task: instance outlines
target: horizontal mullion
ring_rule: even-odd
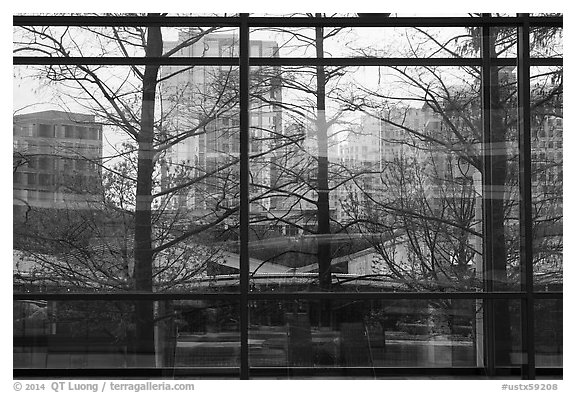
[[[535,17],[528,17],[528,23],[530,27],[563,27],[563,16],[554,16],[550,17],[542,16]]]
[[[291,17],[249,17],[248,21],[249,27],[314,27],[318,26],[327,27],[468,27],[491,26],[521,26],[524,18],[518,17],[493,17],[489,18],[477,17],[392,17],[370,16],[366,17],[345,17],[323,18]],[[58,16],[18,15],[13,17],[13,26],[131,26],[135,27],[160,26],[172,27],[205,26],[239,27],[240,23],[240,17],[166,16],[116,16],[108,15],[104,16],[84,15]],[[563,18],[559,16],[549,17],[541,16],[539,17],[529,17],[529,25],[537,27],[563,27]]]
[[[480,26],[496,23],[496,19],[500,19],[500,24],[508,24],[513,26],[517,26],[521,25],[521,21],[517,18],[491,18],[491,19],[468,17],[431,17],[427,18],[415,17],[393,17],[371,16],[368,14],[364,17],[340,17],[328,18],[296,17],[292,18],[274,17],[255,17],[249,18],[249,26],[252,27],[358,27],[447,27]]]
[[[248,295],[250,300],[295,300],[302,299],[307,300],[324,299],[333,300],[346,299],[369,300],[416,300],[439,299],[518,299],[526,297],[526,292],[302,292],[280,293],[276,292],[264,293],[255,293],[253,292]]]
[[[482,66],[482,58],[396,58],[356,57],[320,58],[281,58],[250,58],[250,66],[315,66],[319,65],[328,66],[457,66],[461,67],[466,66]],[[563,64],[563,58],[531,58],[528,63],[532,66],[551,66]],[[512,57],[510,58],[490,58],[490,64],[494,66],[517,66],[517,58]]]
[[[469,27],[492,26],[521,26],[523,23],[523,17],[492,17],[488,18],[478,17],[393,17],[371,16],[369,15],[365,17],[348,17],[318,18],[296,17],[292,18],[278,17],[250,17],[248,22],[250,27],[314,27],[318,26],[323,27]],[[562,17],[529,17],[529,23],[539,26],[561,27],[563,23]]]
[[[559,300],[563,299],[563,292],[553,291],[549,292],[533,292],[532,294],[534,298],[539,300],[546,299],[557,299]]]
[[[69,301],[84,300],[123,301],[139,301],[182,300],[238,300],[239,292],[202,293],[164,293],[142,292],[133,292],[77,293],[68,293],[13,293],[13,300],[65,300]]]
[[[250,66],[376,66],[480,66],[483,61],[479,58],[351,58],[250,58]],[[13,65],[148,65],[180,65],[184,66],[197,65],[204,66],[239,65],[239,58],[235,57],[224,58],[220,57],[112,57],[51,57],[17,56],[13,58]],[[494,59],[493,65],[515,65],[515,59]]]
[[[18,56],[13,58],[13,65],[116,65],[120,66],[124,65],[128,66],[137,65],[176,65],[189,66],[193,65],[206,66],[239,66],[239,58],[235,57],[50,57]]]
[[[418,300],[433,299],[521,299],[527,296],[525,292],[282,292],[248,292],[248,300],[271,300],[320,299],[367,299],[379,299],[383,300],[392,299],[414,299]],[[136,300],[146,300],[150,301],[163,300],[210,300],[237,299],[240,294],[233,292],[209,293],[161,293],[139,292],[97,293],[68,293],[13,293],[13,300],[67,300],[71,301],[82,300],[105,300],[109,301]],[[542,299],[555,298],[562,299],[563,292],[535,292],[533,297]]]
[[[343,376],[341,377],[362,376],[412,376],[416,377],[442,375],[453,376],[486,376],[486,369],[482,367],[387,367],[308,367],[280,366],[278,367],[250,367],[250,374],[253,378],[272,377],[279,378],[294,377]],[[239,367],[185,367],[163,368],[27,368],[13,368],[13,378],[46,378],[63,377],[67,378],[110,377],[133,377],[158,378],[195,376],[212,377],[226,377],[239,378]],[[537,376],[563,376],[563,369],[559,367],[536,367]],[[499,367],[495,369],[496,376],[520,375],[520,366],[511,366],[507,367]]]
[[[319,65],[326,66],[480,66],[483,61],[479,58],[387,58],[365,57],[340,57],[336,58],[250,58],[250,66],[315,66]]]
[[[528,60],[529,66],[562,66],[563,64],[563,58],[542,58],[533,57]]]
[[[198,376],[203,377],[239,379],[239,367],[170,367],[144,368],[129,367],[125,368],[13,368],[13,378],[42,378],[46,379],[55,378],[79,378],[83,379],[104,377],[105,378],[122,378],[141,377],[137,379],[149,379],[153,378],[164,379],[169,379],[175,377]]]
[[[17,56],[13,58],[13,65],[116,65],[120,66],[145,65],[199,66],[239,66],[239,57],[51,57]],[[250,66],[375,66],[482,66],[482,58],[361,58],[357,57],[343,58],[250,58]],[[529,62],[531,66],[561,66],[564,58],[531,58]],[[514,66],[518,63],[516,58],[496,58],[489,60],[493,66]]]
[[[188,17],[184,16],[124,16],[120,15],[116,16],[109,15],[103,16],[87,15],[53,16],[19,15],[13,17],[13,26],[87,26],[116,27],[120,26],[139,27],[159,26],[170,27],[186,27],[190,26],[207,27],[239,27],[240,23],[238,17],[200,17],[192,16]]]

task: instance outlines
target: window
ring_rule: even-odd
[[[55,134],[55,132],[54,125],[48,124],[39,124],[38,127],[38,136],[42,138],[54,138]]]
[[[39,174],[38,177],[38,184],[45,187],[48,186],[52,186],[54,183],[54,175],[48,174]]]
[[[64,128],[64,134],[65,138],[67,138],[72,139],[77,137],[76,134],[76,130],[75,126],[69,125],[65,125]]]
[[[563,358],[563,250],[561,155],[548,149],[562,142],[546,140],[541,147],[531,138],[545,135],[548,119],[562,117],[562,53],[531,57],[530,50],[561,51],[562,16],[404,17],[359,14],[339,17],[267,16],[184,17],[178,16],[14,16],[15,69],[35,73],[30,80],[56,79],[50,86],[66,107],[87,109],[85,114],[50,109],[34,115],[46,123],[66,118],[83,127],[64,125],[63,139],[83,139],[83,143],[35,140],[35,151],[71,143],[59,159],[34,162],[29,168],[47,168],[43,173],[16,172],[28,182],[30,214],[14,226],[14,375],[18,377],[99,375],[108,377],[177,375],[181,377],[282,378],[293,376],[372,377],[561,377]],[[149,26],[163,26],[164,54],[153,57],[141,41],[131,46],[138,33],[156,34]],[[45,190],[54,183],[54,162],[62,163],[63,186],[57,195]],[[140,74],[149,66],[159,66],[157,78],[147,91]],[[38,137],[58,139],[51,124],[38,124]],[[530,108],[530,121],[518,121],[519,108]],[[171,56],[171,48],[189,45],[177,57]],[[141,103],[141,91],[156,95]],[[56,41],[39,39],[47,34],[59,37]],[[57,80],[77,82],[79,90]],[[111,25],[121,27],[103,35]]]
[[[33,173],[27,173],[27,184],[29,185],[33,185],[37,184],[37,174]]]
[[[13,183],[16,184],[23,184],[24,178],[23,174],[20,172],[15,172],[13,176]]]
[[[41,156],[37,158],[37,168],[43,171],[53,171],[54,169],[54,162],[55,164],[54,158],[51,157]]]

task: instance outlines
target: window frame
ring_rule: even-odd
[[[100,58],[82,57],[13,57],[13,65],[77,65],[84,64],[107,65],[230,65],[239,66],[240,72],[240,294],[234,293],[13,293],[13,300],[144,300],[151,301],[240,299],[240,367],[229,372],[243,379],[274,372],[274,370],[257,370],[249,365],[248,347],[249,317],[249,302],[259,300],[334,299],[476,299],[491,302],[498,299],[512,299],[521,301],[522,346],[527,360],[520,370],[514,369],[509,372],[519,372],[522,378],[535,379],[537,374],[543,376],[546,370],[536,370],[534,340],[534,301],[540,299],[563,299],[563,292],[539,292],[534,290],[532,263],[531,161],[530,98],[529,79],[531,66],[562,65],[563,58],[532,58],[529,51],[530,29],[534,27],[563,27],[562,17],[533,17],[523,13],[513,17],[492,17],[488,14],[476,17],[379,18],[375,16],[362,18],[342,17],[331,18],[251,17],[246,13],[235,17],[65,16],[13,16],[13,26],[186,26],[224,26],[240,28],[240,48],[238,57],[170,57],[166,58],[140,57],[125,58],[115,57]],[[522,278],[520,291],[504,292],[492,291],[489,284],[485,292],[464,292],[452,293],[430,292],[407,293],[389,292],[338,293],[332,292],[308,292],[256,293],[249,290],[248,222],[249,218],[249,118],[249,66],[361,66],[405,65],[410,66],[477,66],[482,68],[484,94],[483,98],[484,114],[490,109],[490,94],[486,92],[490,82],[488,69],[494,66],[516,66],[518,71],[519,145],[519,162],[521,206],[520,211],[521,266]],[[489,37],[491,26],[517,27],[518,53],[516,58],[489,58],[485,45],[479,58],[323,58],[249,57],[250,29],[258,27],[317,27],[453,27],[472,26],[481,28],[484,38]],[[136,376],[150,375],[151,370],[125,369],[75,370],[14,369],[14,377],[73,375],[76,371],[79,376],[95,375]],[[496,375],[503,371],[488,362],[486,368],[464,369],[402,369],[406,375],[436,375],[444,373],[470,375]],[[490,126],[489,116],[484,116],[484,135]],[[391,370],[380,370],[385,376]],[[162,375],[162,369],[155,369],[158,374]],[[371,367],[366,375],[373,375]]]

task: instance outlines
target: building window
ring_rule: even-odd
[[[54,138],[55,136],[55,132],[54,125],[48,124],[39,124],[38,127],[38,136],[42,138]]]
[[[73,139],[77,138],[76,134],[76,130],[75,126],[69,125],[65,125],[64,128],[64,137],[66,138]]]

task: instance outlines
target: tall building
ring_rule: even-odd
[[[92,201],[96,201],[101,170],[102,148],[102,126],[95,122],[94,116],[84,114],[50,110],[14,116],[13,121],[13,204],[16,210],[30,207],[47,208],[88,209]]]
[[[550,279],[550,272],[559,272],[563,262],[562,256],[563,252],[562,232],[563,222],[563,117],[546,108],[532,118],[532,217],[534,228],[534,242],[537,246],[534,255],[534,268],[537,282],[547,283]],[[556,105],[561,108],[561,103]]]
[[[337,216],[339,220],[353,219],[346,216],[346,207],[342,205],[343,201],[354,201],[354,210],[360,206],[368,207],[372,202],[382,202],[389,203],[399,198],[399,186],[401,185],[414,192],[420,186],[405,178],[401,184],[398,176],[406,165],[414,167],[413,163],[422,168],[437,168],[440,160],[446,159],[441,155],[431,155],[424,142],[418,139],[412,131],[423,134],[441,132],[442,123],[439,115],[426,106],[421,108],[407,107],[395,107],[373,114],[364,114],[359,120],[358,126],[348,134],[339,146],[339,160],[354,180],[339,188],[336,194],[338,201],[336,201]],[[433,187],[427,187],[428,192],[433,192]]]
[[[166,150],[162,172],[162,187],[166,188],[191,178],[203,178],[164,203],[167,209],[184,211],[202,216],[215,206],[230,207],[239,204],[238,181],[239,167],[238,163],[240,134],[239,125],[239,75],[237,66],[220,65],[187,67],[166,66],[162,68],[163,81],[160,89],[167,103],[162,110],[167,138],[182,138]],[[251,68],[250,153],[256,155],[272,150],[277,136],[282,133],[281,109],[279,104],[282,100],[280,84],[274,68],[256,67]],[[178,41],[164,43],[165,51],[176,50],[175,57],[222,57],[237,56],[239,51],[238,36],[233,34],[213,34],[201,35],[194,28],[180,33]],[[252,191],[259,192],[258,185],[269,187],[274,174],[272,154],[251,158],[250,164]],[[251,56],[277,56],[278,50],[277,42],[252,40],[250,47]],[[271,199],[267,198],[254,203],[251,207],[251,213],[264,213],[271,208]],[[179,45],[191,39],[197,39],[193,44],[177,49]]]

